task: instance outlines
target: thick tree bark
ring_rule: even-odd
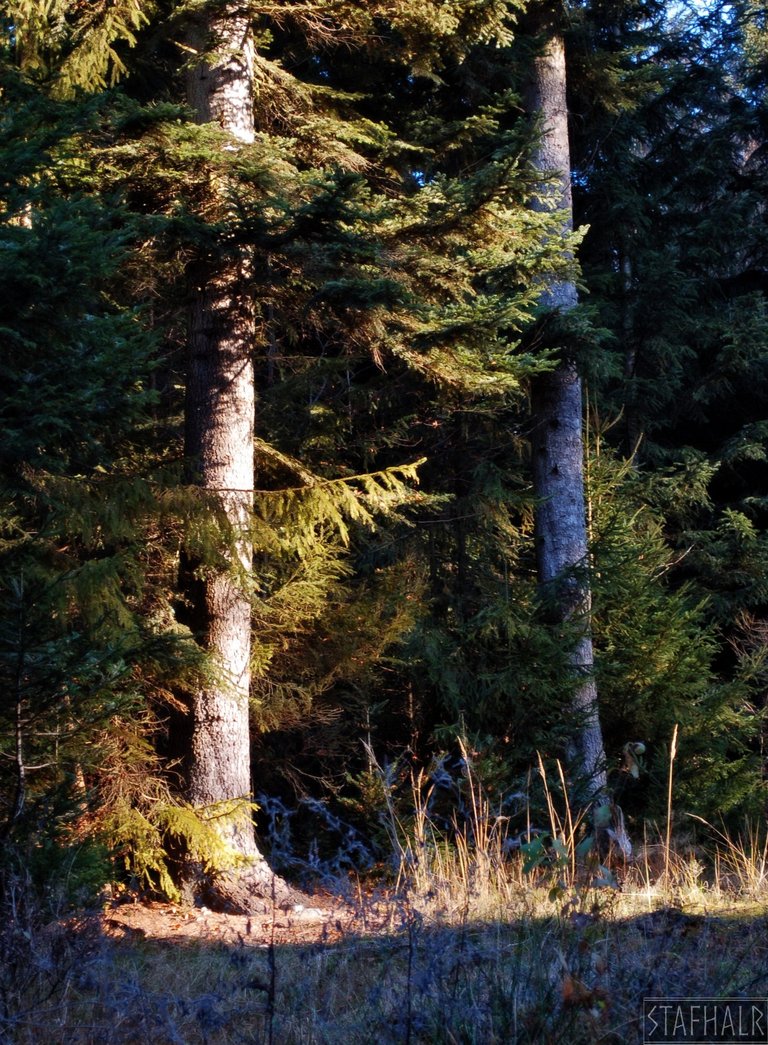
[[[197,807],[211,810],[218,832],[240,861],[237,869],[210,882],[197,881],[193,886],[211,901],[244,911],[257,910],[265,901],[289,902],[294,895],[268,868],[257,847],[250,813],[251,783],[249,707],[251,639],[251,605],[247,590],[253,552],[248,533],[253,500],[255,391],[253,357],[256,323],[248,286],[249,260],[246,251],[225,247],[216,259],[203,259],[192,267],[185,441],[193,481],[216,496],[234,535],[230,569],[210,570],[190,587],[191,615],[198,640],[211,654],[214,679],[192,695],[192,732],[187,772],[189,800]],[[249,19],[238,4],[222,5],[195,23],[189,42],[204,58],[188,73],[188,99],[201,123],[217,122],[229,136],[228,150],[253,142],[253,75],[254,49]]]
[[[593,669],[593,650],[590,619],[591,594],[588,576],[588,549],[583,461],[584,449],[582,430],[582,387],[576,364],[565,356],[553,371],[536,377],[532,383],[533,436],[532,440],[533,476],[537,504],[535,526],[539,583],[552,601],[558,618],[577,627],[577,638],[570,657],[577,681],[572,700],[575,731],[568,757],[580,797],[602,804],[607,800],[606,765]],[[540,120],[540,141],[533,161],[538,169],[554,175],[554,181],[541,185],[535,207],[561,212],[563,233],[572,230],[571,174],[567,116],[565,51],[561,34],[542,23],[536,28],[546,36],[543,48],[534,60],[527,100],[528,112]],[[571,280],[553,280],[542,290],[541,303],[564,314],[578,303],[577,287]]]
[[[196,591],[195,615],[201,641],[215,655],[216,682],[193,695],[193,731],[188,773],[189,797],[196,806],[207,806],[223,800],[248,799],[251,791],[248,717],[251,608],[243,583],[251,565],[251,546],[245,535],[252,498],[254,390],[252,361],[253,319],[247,296],[240,291],[242,266],[235,262],[218,266],[218,271],[202,265],[196,268],[190,315],[186,424],[186,452],[197,483],[216,494],[237,538],[236,557],[230,572],[210,572]]]

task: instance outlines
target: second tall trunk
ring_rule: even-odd
[[[576,635],[570,658],[575,680],[571,711],[574,724],[569,756],[572,775],[582,798],[604,802],[606,795],[606,768],[593,668],[593,650],[591,634],[591,596],[588,571],[588,549],[583,461],[582,386],[576,364],[564,353],[555,370],[535,377],[532,386],[533,439],[532,444],[534,486],[537,504],[535,526],[539,583],[559,619],[572,625]],[[542,45],[533,65],[527,100],[528,112],[539,121],[540,140],[533,159],[537,168],[552,178],[540,185],[534,205],[537,209],[560,212],[562,234],[572,231],[571,174],[568,129],[565,52],[562,35],[541,22]],[[552,278],[542,289],[541,305],[565,313],[578,303],[577,289],[573,280]]]

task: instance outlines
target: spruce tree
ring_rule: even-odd
[[[234,223],[236,261],[226,255],[227,242],[218,241],[215,268],[208,257],[193,272],[193,281],[201,289],[193,303],[187,409],[187,449],[204,488],[216,490],[235,536],[236,562],[216,576],[201,577],[205,610],[196,620],[194,606],[202,591],[189,588],[192,629],[215,654],[222,674],[239,680],[234,692],[208,689],[192,699],[193,733],[189,771],[190,793],[196,805],[247,798],[249,620],[251,603],[235,585],[243,585],[252,557],[247,530],[253,481],[253,350],[256,331],[249,282],[256,272],[278,272],[278,279],[286,277],[279,241],[270,249],[270,229],[261,234],[263,244],[255,249],[263,219],[259,202],[242,194],[236,202],[244,219],[241,233]],[[331,121],[342,147],[337,155],[318,152],[328,135],[305,143],[295,187],[301,192],[302,168],[309,159],[318,169],[306,205],[298,199],[280,219],[286,222],[287,258],[304,265],[298,277],[319,282],[310,313],[337,338],[355,323],[374,359],[387,338],[410,367],[438,375],[457,366],[450,356],[441,359],[440,340],[456,340],[458,331],[468,330],[476,311],[460,316],[453,301],[440,299],[445,290],[431,269],[436,252],[426,241],[435,234],[423,223],[426,212],[453,234],[457,221],[473,222],[470,196],[465,220],[461,216],[463,186],[432,186],[398,201],[391,188],[385,196],[376,180],[384,175],[373,164],[392,136],[354,113],[353,99],[313,84],[309,89],[294,84],[291,90],[308,92],[298,111],[305,120],[307,102],[317,105],[316,125]],[[252,50],[250,20],[235,7],[213,8],[196,23],[211,52],[204,66],[192,66],[189,96],[200,119],[219,124],[231,141],[222,144],[230,162],[241,150],[247,170],[249,145],[257,144],[252,122],[268,115],[253,109],[253,68],[262,58]],[[238,893],[244,882],[261,893],[278,887],[267,871],[255,869],[217,883],[216,890],[242,907],[250,902]],[[483,304],[496,324],[508,322],[516,306],[491,296]],[[228,839],[244,857],[258,860],[258,853],[237,834]],[[271,87],[289,82],[274,64],[265,74]],[[239,771],[229,775],[227,749],[237,743]],[[304,27],[299,23],[297,37],[288,32],[284,47],[301,46]],[[503,168],[499,169],[498,187],[477,185],[477,192],[503,192]],[[343,169],[364,171],[371,164],[367,187]],[[218,186],[211,206],[221,206],[229,189]],[[359,134],[359,158],[343,140]],[[299,120],[286,96],[287,111],[279,115],[285,121]],[[406,7],[394,4],[391,14],[395,28]],[[352,17],[350,27],[365,47],[369,43]],[[272,338],[277,336],[273,320],[264,312]],[[249,252],[250,221],[257,237]],[[407,273],[407,260],[417,260],[415,272]],[[393,37],[393,53],[403,46]],[[369,203],[372,189],[382,194]],[[266,265],[262,250],[272,254]],[[233,656],[236,643],[243,655]],[[363,33],[371,31],[363,18]]]

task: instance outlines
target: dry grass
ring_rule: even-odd
[[[408,831],[391,808],[390,835],[397,869],[386,895],[375,895],[339,882],[358,906],[357,916],[315,941],[277,931],[279,912],[256,934],[227,943],[206,938],[181,941],[107,937],[99,919],[51,920],[35,910],[22,881],[6,885],[0,948],[4,958],[0,980],[0,1042],[79,1045],[264,1043],[270,1045],[426,1043],[628,1043],[640,1041],[642,999],[660,995],[724,997],[768,995],[768,849],[755,830],[735,840],[713,829],[709,851],[666,846],[666,832],[642,845],[633,864],[620,870],[621,888],[593,884],[606,876],[583,846],[575,816],[552,801],[545,839],[538,849],[524,851],[509,843],[506,818],[494,815],[481,786],[468,774],[467,819],[455,824],[451,846],[429,817],[429,783],[416,778]]]
[[[549,901],[543,886],[514,895],[514,907],[506,911],[501,896],[495,918],[488,914],[489,896],[483,898],[484,919],[473,917],[471,898],[459,897],[402,895],[391,899],[389,928],[371,935],[349,930],[333,943],[219,943],[208,940],[172,944],[153,940],[110,940],[90,921],[5,928],[0,1040],[25,1045],[32,1042],[117,1045],[125,1043],[304,1043],[379,1043],[638,1042],[642,998],[667,994],[702,996],[760,995],[768,992],[768,917],[740,909],[738,895],[704,890],[710,913],[690,913],[683,907],[659,906],[665,895],[631,891],[595,897],[591,911]]]

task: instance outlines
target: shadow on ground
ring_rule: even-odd
[[[758,913],[747,916],[693,915],[669,907],[628,918],[585,912],[444,925],[429,922],[405,900],[368,902],[357,908],[332,904],[327,896],[317,909],[248,918],[156,905],[121,905],[101,914],[44,925],[20,925],[6,934],[0,989],[0,1042],[79,1045],[265,1043],[272,1045],[427,1043],[631,1043],[643,1041],[642,1006],[644,997],[751,997],[768,994],[768,916]]]

